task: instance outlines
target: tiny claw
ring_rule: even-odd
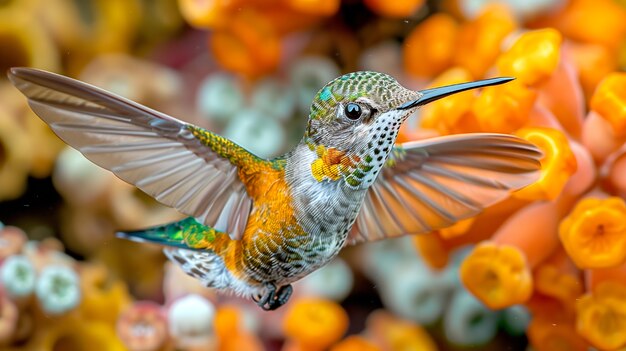
[[[284,305],[289,299],[292,294],[293,290],[292,286],[290,284],[277,288],[275,284],[271,283],[265,283],[265,289],[266,287],[265,293],[253,299],[262,310],[269,311],[275,310]]]

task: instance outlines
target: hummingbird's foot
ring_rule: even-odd
[[[256,298],[252,298],[257,304],[260,307],[264,310],[267,311],[275,310],[285,304],[289,299],[292,294],[293,290],[292,286],[290,284],[277,288],[275,284],[271,283],[265,283],[265,293]]]

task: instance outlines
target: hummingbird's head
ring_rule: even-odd
[[[499,78],[419,91],[410,90],[402,86],[392,77],[383,73],[367,71],[344,74],[330,82],[317,93],[311,107],[305,138],[305,142],[312,148],[326,150],[333,149],[336,157],[346,157],[350,158],[349,164],[368,163],[357,167],[360,175],[365,168],[370,174],[359,179],[359,187],[369,186],[386,160],[395,142],[400,126],[418,107],[448,95],[458,92],[479,87],[503,83],[513,78]],[[351,174],[344,175],[344,179]]]

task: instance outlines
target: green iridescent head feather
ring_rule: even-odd
[[[338,103],[354,101],[360,97],[366,96],[371,99],[386,110],[394,108],[415,97],[415,93],[403,87],[392,77],[386,74],[372,71],[360,71],[346,74],[339,77],[326,84],[316,95],[312,104],[309,117],[312,119],[331,119],[336,117],[332,112]]]
[[[308,143],[315,145],[320,144],[346,150],[356,146],[349,142],[355,138],[371,139],[357,133],[359,124],[363,125],[374,124],[377,117],[384,113],[395,109],[404,103],[419,98],[419,93],[402,87],[393,77],[383,73],[368,71],[360,71],[343,75],[326,84],[316,95],[311,106],[308,124],[305,137]],[[343,109],[349,102],[358,102],[363,106],[370,108],[372,118],[361,120],[358,124],[347,121],[342,116]]]

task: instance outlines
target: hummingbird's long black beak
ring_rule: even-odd
[[[402,110],[410,109],[415,107],[424,105],[450,95],[472,89],[480,88],[481,87],[497,85],[505,83],[515,79],[512,77],[497,77],[499,78],[494,78],[470,82],[428,89],[418,91],[422,94],[419,99],[407,102],[396,108]]]

